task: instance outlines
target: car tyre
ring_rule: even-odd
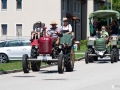
[[[59,74],[62,74],[64,71],[64,59],[63,54],[60,54],[58,60],[58,70]]]
[[[5,63],[9,62],[8,56],[5,54],[1,53],[0,56],[0,63]]]

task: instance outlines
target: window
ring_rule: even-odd
[[[1,27],[2,31],[1,29],[1,34],[3,35],[7,35],[7,24],[2,24]]]
[[[7,42],[0,42],[0,47],[4,47],[6,43]]]
[[[78,3],[78,13],[80,13],[80,3]]]
[[[30,41],[23,40],[22,43],[23,45],[21,46],[30,46]]]
[[[76,12],[76,2],[74,2],[74,12]]]
[[[1,0],[1,6],[2,10],[7,9],[7,0]]]
[[[67,11],[69,11],[69,0],[67,0]]]
[[[22,0],[16,0],[16,5],[17,9],[22,9]]]
[[[63,0],[63,10],[65,10],[65,0]]]
[[[12,41],[8,41],[6,45],[6,47],[14,47],[19,46],[18,41],[16,40]]]
[[[16,36],[22,36],[22,24],[16,24]]]

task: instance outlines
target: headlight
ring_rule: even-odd
[[[101,56],[103,56],[105,51],[96,51],[97,54]]]
[[[35,48],[38,48],[38,46],[35,46]]]
[[[62,45],[59,45],[59,49],[63,48],[62,47]]]
[[[99,55],[103,56],[101,55],[105,54],[103,52],[99,52]]]

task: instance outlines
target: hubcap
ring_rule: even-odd
[[[7,57],[5,55],[1,54],[0,55],[0,63],[6,63],[7,61]]]

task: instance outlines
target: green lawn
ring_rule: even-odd
[[[81,45],[80,48],[81,49],[75,52],[86,52],[87,50],[87,49],[86,45]]]
[[[75,54],[75,59],[76,59],[86,56],[84,54]]]
[[[77,53],[84,53],[88,50],[87,49],[86,45],[81,45],[80,48],[80,50],[74,52]],[[77,59],[85,56],[83,55],[85,54],[75,54],[75,58]]]
[[[17,69],[21,69],[22,67],[22,62],[20,61],[11,61],[8,63],[4,63],[0,64],[0,71],[12,70]],[[43,62],[40,64],[45,65],[45,63]]]

